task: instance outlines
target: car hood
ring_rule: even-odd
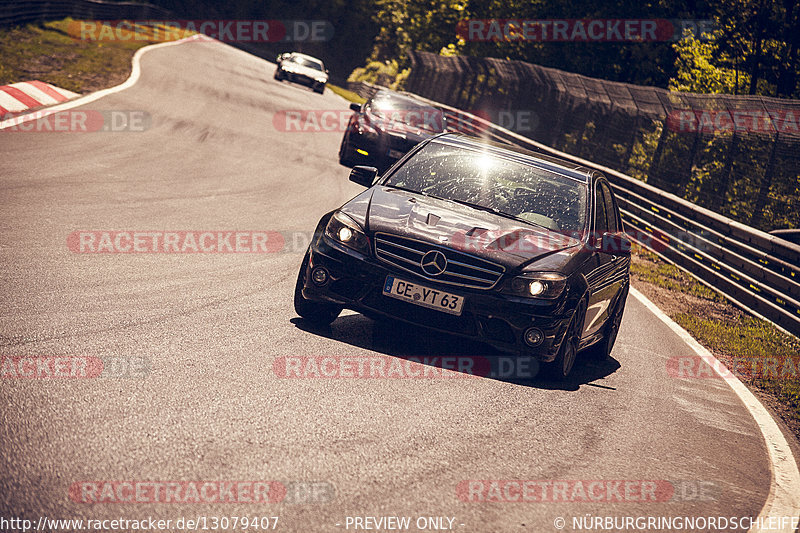
[[[369,115],[369,120],[371,124],[384,131],[392,135],[406,138],[412,141],[419,142],[443,132],[439,131],[432,131],[413,124],[408,124],[400,120],[394,120],[390,117],[386,117],[375,115]],[[438,127],[440,123],[434,122]]]
[[[561,254],[565,263],[572,254],[569,250],[578,248],[581,241],[553,231],[453,202],[389,187],[375,186],[344,205],[341,209],[361,224],[370,235],[379,232],[395,234],[470,253],[511,268],[519,268],[548,256]],[[558,269],[558,264],[551,264],[554,269]]]
[[[297,74],[306,76],[310,78],[317,79],[323,79],[327,80],[328,77],[326,73],[318,70],[292,63],[287,62],[282,65],[282,69]]]

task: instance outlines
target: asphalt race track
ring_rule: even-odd
[[[156,231],[172,230],[312,232],[319,217],[363,190],[347,180],[349,170],[336,163],[341,132],[281,132],[273,124],[274,114],[288,110],[347,110],[348,103],[328,90],[323,94],[272,79],[274,65],[216,42],[191,42],[150,51],[141,57],[141,77],[132,87],[84,105],[87,110],[144,110],[152,119],[146,131],[80,133],[0,132],[0,277],[0,355],[13,358],[56,356],[91,357],[146,365],[146,371],[93,379],[0,379],[0,509],[4,517],[114,519],[280,516],[277,531],[353,531],[356,517],[408,516],[415,532],[418,517],[448,517],[441,524],[463,532],[556,531],[559,516],[571,532],[573,516],[758,516],[768,497],[772,480],[767,446],[755,420],[723,379],[672,378],[666,370],[669,358],[696,354],[637,299],[630,297],[612,361],[580,365],[573,380],[563,385],[538,379],[450,378],[283,378],[272,365],[286,356],[368,356],[404,362],[410,357],[499,356],[489,348],[452,338],[428,338],[422,330],[374,322],[347,312],[327,330],[311,330],[293,312],[292,295],[303,248],[293,244],[277,253],[74,253],[66,241],[77,230]],[[73,486],[85,482],[276,481],[291,491],[280,503],[81,502]],[[597,481],[651,481],[674,488],[668,497],[610,499],[507,502],[474,501],[458,490],[471,480]]]

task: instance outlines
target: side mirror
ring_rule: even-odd
[[[354,111],[356,112],[360,112],[361,110],[361,105],[356,103],[350,103],[349,108]]]
[[[349,180],[365,187],[371,187],[377,176],[378,172],[378,168],[367,166],[359,166],[354,166],[349,176]]]
[[[630,255],[632,243],[628,237],[623,233],[615,233],[607,232],[602,235],[602,241],[600,251],[614,255]]]

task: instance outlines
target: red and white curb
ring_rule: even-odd
[[[79,96],[79,94],[39,81],[18,82],[10,85],[0,86],[0,116],[16,113],[43,106],[61,103]]]
[[[71,101],[53,106],[40,111],[25,114],[4,120],[0,113],[0,131],[33,120],[38,120],[42,118],[61,111],[71,109],[97,100],[105,96],[122,91],[134,85],[140,77],[140,59],[143,54],[162,47],[171,46],[193,41],[208,42],[216,42],[215,40],[201,34],[197,34],[183,39],[145,46],[137,50],[133,56],[131,73],[127,80],[118,86],[101,90],[81,96]],[[234,48],[238,52],[249,55],[247,52]],[[58,88],[59,92],[64,90]]]

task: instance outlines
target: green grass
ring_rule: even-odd
[[[717,302],[726,302],[725,297],[704,285],[676,266],[663,261],[655,254],[646,250],[638,251],[640,257],[647,260],[643,262],[632,262],[631,267],[631,273],[637,275],[643,280],[668,290],[682,292],[706,300]]]
[[[0,86],[21,81],[40,80],[79,93],[85,93],[122,83],[130,74],[131,60],[135,50],[151,43],[147,41],[91,41],[75,39],[67,32],[76,23],[71,18],[67,19],[0,30]]]
[[[331,91],[340,96],[351,102],[362,104],[367,101],[366,99],[353,92],[331,84],[326,85]]]

